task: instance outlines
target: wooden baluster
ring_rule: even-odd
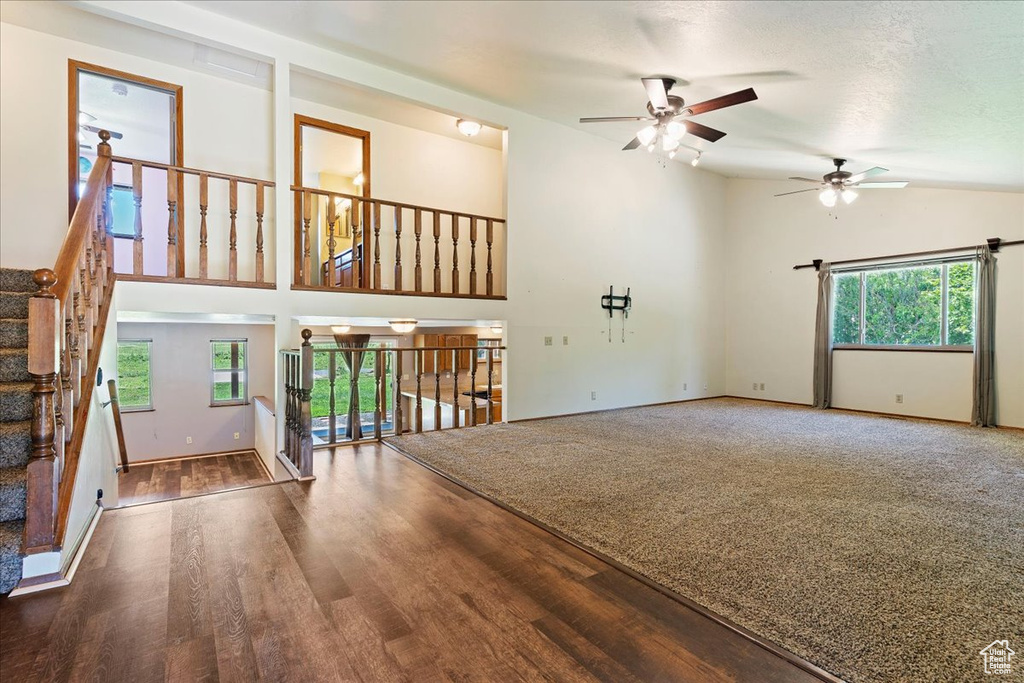
[[[199,180],[199,205],[201,218],[199,239],[200,243],[199,252],[199,275],[201,279],[208,279],[208,234],[207,221],[208,199],[208,175],[201,172]]]
[[[133,262],[133,274],[141,276],[144,272],[143,222],[142,217],[142,200],[143,196],[142,165],[138,162],[133,162],[132,169],[134,212]]]
[[[434,353],[435,394],[434,403],[434,430],[436,431],[441,429],[442,418],[440,384],[440,359],[439,350],[435,348]]]
[[[487,262],[486,283],[486,292],[487,296],[493,296],[493,279],[492,256],[493,234],[493,221],[489,218],[486,223]]]
[[[453,428],[460,428],[459,391],[459,359],[460,351],[453,349],[452,354],[453,384],[453,419],[452,424]]]
[[[382,385],[382,363],[383,361],[382,352],[379,348],[374,351],[375,362],[374,375],[375,382],[374,383],[375,390],[374,395],[374,437],[377,441],[381,441],[382,413],[383,396]]]
[[[177,207],[178,199],[177,192],[178,188],[177,177],[177,171],[170,167],[167,172],[168,233],[167,256],[167,269],[166,273],[168,278],[175,278],[182,274],[177,273],[177,248],[178,234]]]
[[[493,424],[493,400],[492,396],[493,390],[492,376],[493,370],[493,362],[492,353],[489,349],[487,357],[487,401],[486,420],[488,425]]]
[[[440,213],[434,210],[433,215],[434,258],[433,289],[434,293],[441,293],[440,251],[439,242],[441,234],[440,219]]]
[[[233,282],[237,281],[238,277],[237,272],[238,267],[237,246],[237,228],[236,224],[237,208],[237,181],[233,177],[229,182],[229,212],[230,220],[229,243],[229,280]]]
[[[381,226],[380,215],[380,204],[376,201],[372,203],[372,222],[374,245],[373,283],[372,288],[378,290],[382,288],[381,278],[380,247],[380,243],[379,238]]]
[[[470,381],[470,387],[471,403],[470,418],[469,422],[470,426],[477,426],[477,402],[476,377],[478,362],[477,351],[471,353]],[[487,352],[489,355],[490,351],[488,348]]]
[[[313,477],[313,463],[311,399],[314,377],[313,347],[310,342],[312,331],[304,328],[301,333],[303,340],[301,348],[301,368],[300,377],[301,381],[300,398],[300,430],[301,448],[299,470],[301,477]]]
[[[71,359],[71,376],[73,400],[72,406],[78,406],[81,396],[81,378],[83,374],[79,342],[79,320],[85,319],[78,314],[81,309],[81,295],[76,284],[72,299],[73,303],[66,323],[69,327],[69,332]]]
[[[33,405],[30,433],[32,447],[26,470],[26,507],[23,550],[29,553],[52,549],[55,541],[55,529],[58,483],[54,444],[56,429],[54,398],[59,361],[59,342],[61,329],[59,318],[60,303],[50,289],[57,281],[56,274],[47,268],[35,271],[33,278],[38,290],[29,300],[29,325],[33,332],[28,349],[28,372],[33,381],[31,389]]]
[[[396,240],[395,255],[394,286],[394,291],[402,291],[403,287],[403,279],[401,257],[402,219],[402,207],[397,205],[394,208],[394,227]]]
[[[337,361],[336,354],[333,350],[329,352],[329,366],[328,370],[329,388],[329,423],[330,443],[336,443],[336,389],[335,385],[337,372],[336,363]]]
[[[421,244],[422,224],[422,213],[421,209],[417,208],[414,213],[415,252],[414,287],[416,292],[422,292]]]
[[[304,191],[302,194],[303,226],[302,239],[302,251],[301,280],[302,284],[307,286],[311,284],[311,272],[312,268],[311,257],[311,234],[310,230],[312,201],[312,194]]]
[[[399,436],[404,432],[404,417],[402,407],[402,391],[401,386],[403,369],[402,368],[402,351],[395,351],[395,365],[393,375],[395,382],[395,386],[393,395],[394,405],[394,433]]]
[[[335,197],[327,196],[327,225],[328,229],[327,248],[328,252],[326,280],[324,284],[331,289],[335,286],[336,271],[335,256],[336,242],[334,230],[337,219],[337,207],[335,201]]]
[[[284,356],[285,409],[285,434],[286,440],[285,447],[286,455],[290,461],[294,464],[293,431],[293,388],[292,381],[293,377],[292,360],[292,354],[287,352]]]
[[[264,201],[265,184],[261,182],[257,182],[256,187],[256,241],[255,264],[255,280],[258,284],[264,282],[265,275],[264,270],[264,237],[263,233]]]
[[[477,239],[477,219],[469,217],[470,227],[470,242],[471,246],[470,265],[470,276],[469,291],[470,295],[477,295],[477,288],[476,254],[475,250]]]
[[[458,257],[459,219],[458,214],[452,214],[451,233],[452,235],[453,249],[452,288],[450,293],[458,294],[460,290],[459,276]]]
[[[360,200],[353,199],[350,215],[352,220],[352,286],[355,288],[362,288],[362,250],[361,246],[362,242],[362,225],[360,207]]]
[[[80,261],[79,274],[79,278],[82,295],[82,314],[80,324],[80,343],[83,359],[88,359],[92,327],[92,314],[91,293],[89,287],[89,282],[86,271],[85,262],[86,257],[84,253]]]
[[[416,433],[422,433],[423,429],[422,390],[421,382],[422,378],[423,355],[424,351],[417,349],[414,353],[416,380],[416,396],[415,419],[415,427]]]

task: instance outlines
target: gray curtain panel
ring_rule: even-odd
[[[977,270],[975,324],[975,330],[972,425],[977,426],[996,426],[995,377],[995,296],[996,260],[987,244],[978,248],[977,257]]]
[[[339,348],[347,350],[341,354],[350,375],[349,400],[349,409],[346,427],[346,438],[353,440],[359,440],[363,438],[360,407],[360,400],[358,382],[364,357],[364,351],[370,340],[370,334],[335,334],[335,340]]]
[[[832,335],[831,331],[832,313],[832,277],[829,263],[822,263],[818,272],[818,293],[814,348],[813,393],[813,407],[825,410],[831,406],[832,382]]]

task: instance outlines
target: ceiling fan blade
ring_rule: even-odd
[[[623,147],[622,151],[626,151],[636,149],[641,145],[640,140],[635,136],[627,145]]]
[[[642,78],[641,80],[647,92],[651,105],[656,109],[668,109],[668,95],[665,83],[662,78]]]
[[[790,192],[782,193],[774,195],[775,197],[779,197],[794,194],[808,192],[817,191],[817,188],[811,188],[809,189],[799,190]]]
[[[706,140],[710,142],[716,142],[727,134],[691,120],[683,121],[688,133]]]
[[[846,184],[853,184],[858,183],[867,178],[887,172],[889,169],[878,167],[874,167],[867,170],[853,175],[845,180]]]
[[[628,121],[652,121],[657,120],[652,117],[634,116],[627,116],[623,117],[592,117],[580,118],[579,123],[609,122]]]
[[[862,183],[857,185],[857,189],[901,189],[907,186],[909,181],[893,181],[889,182]]]
[[[80,127],[86,131],[98,134],[102,130],[101,128],[89,125],[81,125]],[[112,139],[118,139],[118,140],[123,138],[123,134],[119,132],[113,131],[108,131]]]
[[[688,110],[691,115],[696,115],[758,99],[756,94],[752,87],[744,90],[725,95],[692,105],[687,105],[684,111]]]
[[[804,177],[791,177],[788,179],[793,180],[821,185],[823,180],[819,180],[821,179],[816,180]]]

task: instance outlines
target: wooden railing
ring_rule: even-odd
[[[304,187],[293,187],[301,212],[295,231],[294,288],[312,288],[338,291],[449,297],[504,299],[504,250],[506,223],[504,219]]]
[[[115,378],[107,381],[109,400],[109,404],[111,407],[119,453],[120,463],[120,467],[123,472],[129,472],[129,464],[125,439],[123,431],[122,419],[119,404],[119,398],[117,386]]]
[[[132,192],[134,203],[134,227],[131,268],[123,279],[152,280],[172,280],[189,283],[273,288],[273,283],[266,283],[265,252],[274,248],[265,244],[264,223],[267,189],[275,187],[273,182],[259,179],[122,157],[113,157],[115,172],[119,174],[124,166],[130,167]],[[154,169],[166,177],[166,247],[161,243],[151,247],[166,251],[166,268],[164,272],[147,272],[145,237],[147,233],[144,224],[144,169]],[[187,176],[197,178],[198,253],[196,262],[187,259],[184,243],[183,195]],[[247,277],[239,277],[239,187],[252,187],[251,243],[242,249],[252,249],[253,258]],[[222,184],[219,189],[227,191],[219,210],[215,211],[216,221],[210,215],[211,180]],[[220,257],[214,261],[225,270],[224,277],[210,277],[210,250]]]
[[[108,131],[99,131],[98,155],[75,211],[54,268],[35,270],[34,280],[39,290],[29,299],[29,332],[28,363],[32,381],[33,413],[31,430],[32,450],[27,469],[27,502],[23,548],[26,553],[52,551],[63,543],[96,376],[115,278],[111,268],[113,249],[110,235],[112,179],[111,156]]]
[[[312,332],[307,329],[302,332],[304,341],[300,349],[282,351],[283,385],[285,408],[285,433],[284,454],[298,472],[301,479],[313,477],[312,458],[312,443],[310,401],[313,384],[313,363],[312,346],[309,341]]]

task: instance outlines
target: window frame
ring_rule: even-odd
[[[155,410],[153,398],[153,377],[152,356],[153,340],[144,338],[118,338],[116,343],[118,348],[117,350],[119,358],[120,345],[131,343],[147,343],[148,404],[127,406],[121,402],[120,392],[121,382],[120,363],[118,363],[118,375],[117,377],[119,394],[118,407],[119,411],[123,413],[134,412],[150,412]]]
[[[210,373],[209,377],[210,389],[210,407],[249,405],[249,394],[248,349],[248,338],[219,338],[210,340]],[[244,380],[244,396],[239,398],[221,399],[216,399],[216,384],[215,377],[217,372],[226,372],[235,373],[240,371]],[[240,344],[243,367],[239,368],[215,369],[215,354],[214,345],[219,343]]]
[[[478,363],[485,363],[487,359],[485,349],[490,349],[490,352],[493,364],[501,363],[502,357],[500,348],[494,348],[502,346],[502,339],[499,337],[478,337],[478,341],[476,354]]]
[[[887,263],[833,269],[831,275],[850,275],[855,274],[859,276],[859,343],[832,343],[832,350],[890,351],[974,353],[974,344],[960,345],[948,343],[949,325],[949,283],[948,278],[950,265],[969,264],[975,267],[973,281],[976,291],[977,281],[976,259],[968,256],[959,256],[944,259]],[[900,270],[931,266],[941,266],[940,283],[940,344],[871,344],[866,342],[866,295],[867,273],[875,271]],[[830,340],[834,338],[836,279],[832,278],[832,308],[829,324]]]

